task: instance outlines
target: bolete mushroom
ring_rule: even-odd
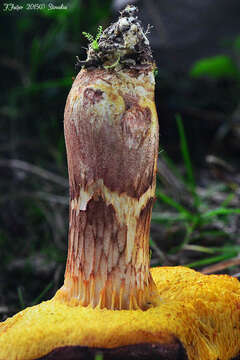
[[[66,103],[65,114],[65,130],[70,186],[70,211],[68,256],[64,284],[52,299],[24,310],[0,324],[0,360],[67,359],[77,359],[94,358],[94,354],[101,350],[105,359],[152,359],[227,360],[236,359],[240,352],[240,286],[238,280],[226,275],[204,275],[184,267],[160,267],[149,270],[149,229],[155,189],[158,148],[158,123],[154,100],[154,65],[148,40],[137,18],[135,6],[127,6],[118,20],[102,33],[97,43],[90,44],[86,61],[82,62],[83,67],[74,82]]]

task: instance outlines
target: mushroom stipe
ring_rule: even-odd
[[[151,215],[155,194],[158,147],[158,121],[154,98],[155,79],[154,74],[155,67],[148,40],[137,17],[137,7],[128,5],[122,13],[118,21],[100,33],[94,44],[90,43],[86,61],[79,61],[83,66],[73,84],[66,103],[64,118],[64,126],[68,163],[70,190],[70,205],[68,255],[64,283],[52,299],[24,310],[0,324],[0,360],[72,359],[94,358],[95,353],[101,350],[105,358],[146,359],[231,360],[240,356],[240,284],[238,280],[227,275],[205,275],[184,267],[161,267],[150,269],[149,252],[149,236]]]

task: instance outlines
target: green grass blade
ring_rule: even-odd
[[[185,132],[181,117],[178,113],[176,116],[176,119],[177,123],[180,139],[180,146],[183,158],[186,168],[188,180],[193,190],[195,190],[196,185],[191,162],[188,146],[185,134]]]
[[[181,222],[186,220],[186,216],[184,213],[180,213],[166,212],[155,212],[155,210],[152,214],[152,222],[159,223],[166,223]]]
[[[216,251],[214,249],[203,246],[197,245],[195,245],[186,244],[183,246],[183,250],[187,250],[192,251],[201,252],[210,254],[214,254]]]
[[[206,219],[214,217],[220,215],[225,215],[240,214],[240,210],[239,208],[235,209],[232,209],[222,208],[221,207],[213,210],[211,210],[209,211],[203,214],[202,213],[202,218]]]
[[[186,265],[185,266],[192,268],[199,267],[215,263],[234,257],[232,253],[230,254],[231,253],[212,257],[199,260]]]
[[[37,298],[33,301],[31,305],[32,305],[32,306],[37,304],[41,301],[44,296],[52,286],[53,284],[51,281],[43,290]]]
[[[180,146],[183,159],[185,164],[187,175],[187,181],[190,187],[192,193],[194,197],[194,204],[197,208],[199,204],[199,199],[196,193],[196,184],[192,165],[188,146],[184,128],[180,114],[177,114],[176,117],[177,124],[180,138]]]
[[[236,258],[240,252],[240,247],[239,245],[227,244],[229,245],[225,245],[221,247],[212,247],[212,249],[216,252],[226,254],[230,254],[228,253],[233,254]]]
[[[226,198],[221,204],[222,209],[223,208],[227,206],[228,206],[228,204],[232,201],[235,196],[235,195],[234,193],[230,193]]]
[[[103,359],[103,354],[101,353],[97,353],[94,358],[94,360],[103,360],[104,358]]]
[[[192,219],[191,223],[187,223],[186,226],[186,234],[182,243],[180,247],[181,248],[185,245],[189,243],[192,239],[192,235],[195,229],[199,223],[199,219],[200,220],[198,216],[193,216]]]
[[[21,287],[18,287],[17,290],[19,301],[21,309],[24,309],[26,307],[25,302],[23,296],[22,290]]]
[[[189,211],[176,201],[171,198],[165,194],[164,194],[159,190],[157,188],[156,193],[156,197],[172,207],[176,209],[181,213],[185,215],[185,217],[192,219],[193,217],[193,215]]]

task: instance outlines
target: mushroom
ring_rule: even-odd
[[[70,187],[70,209],[68,254],[64,284],[52,299],[24,310],[0,324],[0,360],[67,359],[77,359],[94,358],[96,353],[102,352],[105,359],[153,359],[225,360],[236,359],[240,352],[240,286],[238,280],[226,275],[205,275],[184,267],[161,267],[149,269],[149,229],[155,190],[158,147],[158,123],[154,100],[154,66],[150,47],[136,14],[137,8],[129,5],[121,14],[119,20],[104,31],[96,43],[89,45],[87,61],[80,62],[83,66],[72,86],[65,108],[65,131]]]

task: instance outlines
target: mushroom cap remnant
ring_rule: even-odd
[[[24,310],[0,324],[0,360],[29,360],[38,359],[58,349],[61,355],[61,348],[76,346],[112,349],[137,344],[160,344],[164,346],[174,345],[179,340],[185,349],[189,360],[229,360],[240,354],[240,284],[238,280],[227,275],[205,275],[184,267],[161,267],[150,269],[162,300],[162,304],[144,311],[140,310],[111,310],[77,306],[70,306],[58,301],[57,296],[50,300]]]

